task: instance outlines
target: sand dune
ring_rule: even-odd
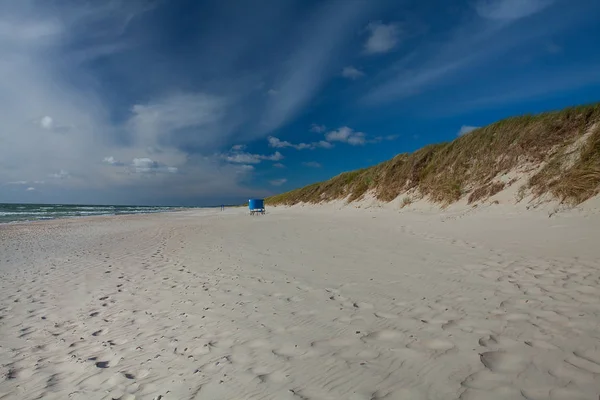
[[[292,399],[296,400],[499,399],[598,399],[600,392],[600,247],[592,232],[600,232],[598,216],[574,215],[543,217],[533,213],[509,215],[480,212],[468,215],[399,214],[388,210],[337,210],[322,208],[277,209],[262,217],[248,217],[244,210],[183,212],[167,214],[89,218],[0,227],[0,399]]]

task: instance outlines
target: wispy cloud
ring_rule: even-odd
[[[324,133],[326,130],[326,126],[324,125],[312,124],[310,130],[311,132],[318,133]]]
[[[138,144],[160,148],[162,143],[169,143],[176,146],[195,145],[209,147],[221,142],[223,135],[229,135],[228,122],[225,118],[228,108],[231,104],[231,100],[224,97],[203,93],[176,93],[145,104],[137,104],[132,107],[132,115],[129,121],[129,126]]]
[[[293,148],[297,150],[311,149],[312,150],[319,148],[329,149],[333,147],[333,145],[326,141],[320,141],[308,143],[299,143],[295,144],[287,141],[283,141],[275,137],[270,136],[268,139],[269,146],[273,148]]]
[[[401,58],[379,76],[377,85],[372,88],[362,100],[367,103],[374,104],[416,96],[431,90],[441,83],[448,84],[460,80],[467,82],[484,73],[486,69],[482,67],[509,53],[519,51],[539,39],[557,33],[578,22],[585,15],[575,9],[567,13],[552,12],[543,20],[533,20],[528,25],[520,22],[525,19],[533,17],[552,8],[555,2],[548,0],[480,0],[474,3],[475,14],[465,14],[463,23],[456,26],[437,40],[430,40]]]
[[[310,161],[306,162],[303,162],[302,165],[312,168],[320,168],[323,166],[319,163],[314,161]]]
[[[365,52],[368,54],[376,54],[389,52],[395,48],[399,41],[399,37],[400,31],[398,25],[393,23],[385,24],[380,21],[370,22],[366,29],[370,33],[364,45]]]
[[[49,116],[45,116],[41,119],[40,123],[41,127],[45,129],[51,129],[53,125],[53,119]]]
[[[299,150],[314,148],[310,145],[312,144],[302,143],[294,144],[287,141],[283,141],[275,137],[270,136],[268,139],[269,146],[275,148],[285,148],[290,147]]]
[[[285,165],[281,163],[277,163],[273,164],[273,167],[283,169],[281,168],[285,168]]]
[[[134,158],[131,165],[134,172],[140,174],[173,173],[178,173],[178,168],[162,164],[149,158],[143,157],[145,158]]]
[[[283,141],[275,137],[269,137],[268,140],[269,146],[275,148],[292,148],[299,150],[309,149],[313,150],[318,148],[329,149],[333,148],[335,142],[345,143],[354,146],[361,146],[370,143],[378,143],[384,141],[394,140],[399,136],[395,135],[391,135],[371,137],[362,132],[356,131],[346,125],[335,130],[326,131],[320,127],[317,129],[324,133],[324,140],[308,143],[292,143],[287,141]]]
[[[301,32],[305,39],[301,41],[285,64],[284,70],[280,71],[280,77],[274,86],[278,88],[278,94],[268,101],[262,122],[262,126],[265,131],[269,132],[279,127],[298,113],[315,94],[329,74],[332,63],[338,54],[341,43],[348,39],[348,34],[361,16],[369,2],[337,0],[330,2],[324,2],[305,23],[312,28],[309,32]]]
[[[282,178],[278,179],[270,180],[269,183],[274,186],[280,186],[286,183],[287,181],[287,179],[285,178]]]
[[[61,169],[61,170],[55,173],[49,174],[48,177],[56,179],[67,179],[71,176],[69,172]]]
[[[377,136],[372,139],[368,140],[369,143],[379,143],[383,141],[391,141],[396,140],[399,136],[400,135],[393,134],[392,135],[378,136]]]
[[[342,76],[349,79],[354,80],[358,79],[364,76],[364,72],[363,72],[352,66],[347,66],[342,69]]]
[[[278,151],[270,155],[254,154],[242,151],[243,147],[238,146],[234,146],[228,153],[222,154],[219,157],[227,162],[237,164],[258,164],[264,161],[279,161],[285,157]]]
[[[479,0],[475,6],[477,12],[481,17],[493,20],[514,20],[526,17],[541,11],[552,4],[555,0]]]
[[[102,161],[103,163],[115,166],[123,166],[126,164],[117,160],[112,156],[106,156],[108,157],[104,157],[103,161]]]

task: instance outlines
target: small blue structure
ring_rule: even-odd
[[[250,214],[253,215],[259,213],[265,215],[264,199],[249,199],[249,206]]]

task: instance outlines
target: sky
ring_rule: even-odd
[[[451,140],[475,128],[509,116],[551,110],[600,100],[599,2],[595,0],[252,0],[146,0],[64,1],[0,0],[0,202],[171,205],[193,206],[240,203],[251,197],[269,196],[335,176],[341,172],[374,165],[403,152],[411,152],[427,144]]]

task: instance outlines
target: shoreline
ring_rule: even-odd
[[[133,216],[131,215],[146,215],[150,214],[169,213],[180,212],[192,210],[195,208],[177,208],[179,209],[148,212],[142,212],[120,213],[116,214],[112,213],[103,214],[81,215],[65,216],[61,216],[54,218],[45,218],[34,220],[26,220],[0,221],[0,226],[5,225],[26,224],[37,223],[41,223],[51,221],[64,220],[79,219],[83,218],[106,217]],[[197,209],[204,209],[204,207],[200,208]]]

